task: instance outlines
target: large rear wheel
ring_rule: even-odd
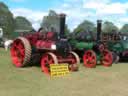
[[[96,67],[96,63],[97,63],[96,59],[96,55],[94,51],[92,50],[88,50],[87,52],[86,50],[83,56],[83,61],[85,66],[89,68],[93,68]]]
[[[29,42],[26,38],[22,37],[17,37],[19,38],[15,39],[12,45],[10,50],[11,52],[11,57],[13,64],[17,67],[22,67],[27,66],[30,61],[31,55],[31,46]]]
[[[41,67],[42,71],[46,74],[50,74],[50,64],[58,64],[58,61],[56,55],[50,52],[45,54],[44,54],[41,59]]]

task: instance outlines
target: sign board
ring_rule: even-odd
[[[50,68],[51,76],[53,77],[57,77],[64,76],[70,73],[69,72],[68,64],[50,64]]]

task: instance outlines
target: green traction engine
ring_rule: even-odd
[[[101,40],[101,28],[102,22],[103,21],[99,20],[97,22],[97,35],[96,37],[95,35],[96,39],[92,38],[92,36],[88,34],[85,33],[87,32],[83,32],[80,34],[82,35],[77,38],[72,38],[71,37],[70,42],[74,51],[79,54],[79,55],[83,61],[83,62],[85,66],[85,67],[92,68],[96,67],[96,64],[102,64],[104,66],[111,66],[113,62],[113,56],[111,52],[106,48],[104,44]]]
[[[117,34],[115,33],[111,33],[113,34],[108,34],[106,35],[107,39],[106,41],[104,40],[105,41],[107,46],[109,50],[113,51],[114,55],[114,58],[118,59],[119,61],[119,59],[122,60],[127,60],[128,56],[128,37],[126,35],[118,33]],[[105,37],[104,35],[103,37]]]

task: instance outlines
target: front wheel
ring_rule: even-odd
[[[50,52],[49,52],[45,54],[44,54],[41,59],[41,67],[42,71],[46,74],[50,74],[50,64],[58,64],[58,61],[56,55]]]
[[[111,52],[108,50],[104,50],[102,53],[101,64],[104,66],[108,67],[112,65],[113,61],[113,57],[112,52]]]

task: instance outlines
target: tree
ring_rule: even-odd
[[[65,26],[65,32],[66,36],[70,35],[68,34],[71,33],[70,28],[69,30],[67,23]]]
[[[76,29],[74,29],[74,32],[79,32],[90,31],[95,32],[96,31],[95,28],[95,24],[94,24],[91,22],[87,20],[84,20],[81,24],[80,23]]]
[[[80,23],[76,29],[75,28],[71,37],[79,40],[93,40],[96,32],[96,28],[94,23],[87,20],[84,20],[81,24]]]
[[[43,21],[42,19],[41,27],[45,29],[47,31],[51,31],[52,28],[55,30],[53,31],[60,32],[60,20],[58,15],[55,11],[51,10],[50,9],[48,16],[44,16]],[[68,28],[67,23],[65,26],[65,33],[67,36],[70,31]]]
[[[14,30],[14,22],[13,15],[8,8],[3,2],[0,2],[0,28],[2,28],[4,33],[4,35],[8,36],[12,35],[11,34]]]
[[[124,24],[122,28],[121,27],[120,32],[125,33],[127,33],[128,31],[128,24]]]
[[[106,33],[118,32],[118,27],[113,24],[112,22],[107,21],[105,22],[104,23],[102,29],[103,32]]]
[[[15,30],[32,30],[33,29],[32,25],[25,17],[19,16],[15,18]]]

